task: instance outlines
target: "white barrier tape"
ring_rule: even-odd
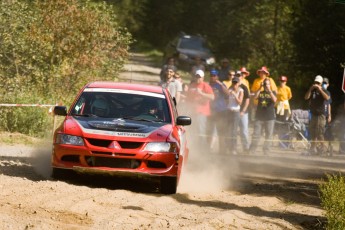
[[[41,104],[0,104],[0,106],[11,107],[53,107],[57,105]]]

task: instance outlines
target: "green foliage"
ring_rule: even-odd
[[[86,0],[82,1],[74,0],[25,1],[15,0],[2,0],[0,5],[0,92],[3,96],[2,100],[11,103],[19,103],[23,101],[30,103],[56,104],[55,102],[69,103],[75,95],[85,83],[95,80],[116,80],[119,72],[127,59],[129,46],[131,42],[131,35],[117,23],[113,8],[104,2],[96,3]],[[43,115],[30,109],[24,109],[29,113],[16,109],[2,109],[0,117],[2,127],[7,130],[20,131],[27,133],[31,133],[26,126],[31,125],[31,129],[41,132],[45,125],[46,120]],[[32,121],[35,113],[38,117],[35,128],[33,123],[27,121]]]
[[[345,229],[345,178],[341,175],[327,175],[327,181],[319,185],[320,191],[321,204],[323,208],[326,212],[327,224],[327,229],[338,229],[340,230]]]

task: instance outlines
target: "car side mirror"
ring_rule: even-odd
[[[55,106],[53,111],[54,115],[65,116],[67,115],[67,110],[66,106]]]
[[[185,126],[190,125],[191,125],[191,118],[187,116],[178,116],[176,120],[176,124],[179,125]]]

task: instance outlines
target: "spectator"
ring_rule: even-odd
[[[230,70],[228,73],[227,79],[222,81],[226,86],[228,90],[230,88],[232,83],[232,79],[233,79],[235,75],[235,71],[234,70]]]
[[[277,90],[277,87],[273,79],[269,77],[270,74],[266,66],[262,66],[260,70],[259,68],[257,71],[258,78],[254,79],[254,81],[251,87],[251,93],[256,93],[259,89],[264,90],[264,89],[262,86],[263,81],[267,78],[270,82],[270,90],[274,91],[276,94]],[[252,103],[252,108],[251,106],[252,111],[252,115],[256,114],[255,113],[256,108],[258,104],[258,100],[253,98]]]
[[[240,116],[240,105],[242,104],[243,96],[243,90],[240,86],[240,80],[236,75],[232,80],[232,84],[228,92],[229,96],[229,100],[228,107],[229,111],[228,120],[230,132],[230,143],[228,144],[228,148],[230,152],[234,155],[238,154],[237,153],[237,132],[239,124]]]
[[[175,72],[174,76],[173,76],[175,80],[177,80],[181,82],[182,85],[183,83],[183,81],[179,72],[175,71]]]
[[[167,68],[169,68],[173,70],[175,73],[177,70],[177,68],[175,64],[175,59],[173,57],[169,57],[171,58],[168,58],[166,64],[163,65],[160,72],[160,81],[162,81],[163,80],[166,73]]]
[[[246,79],[250,74],[250,72],[246,70],[245,66],[244,68],[243,66],[240,70],[242,74],[242,78],[243,77],[241,81],[243,85],[245,85],[249,91],[250,88],[250,85],[248,80]]]
[[[274,106],[277,99],[276,96],[276,92],[272,90],[271,84],[271,80],[269,78],[265,78],[261,87],[255,92],[254,99],[258,99],[257,111],[256,109],[255,118],[254,129],[252,141],[250,148],[250,154],[255,153],[262,133],[262,127],[264,127],[265,135],[265,142],[263,146],[263,151],[265,155],[269,152],[272,141],[275,122],[275,111]]]
[[[332,120],[331,115],[331,107],[332,99],[330,91],[328,91],[329,81],[329,79],[327,78],[323,78],[323,80],[322,87],[329,96],[329,101],[328,99],[325,103],[325,112],[326,122],[327,124],[331,123]]]
[[[180,100],[180,95],[182,91],[182,83],[174,78],[175,73],[172,68],[173,67],[167,67],[165,74],[161,83],[160,84],[162,87],[167,88],[172,97],[175,98],[176,102],[176,104],[178,104]]]
[[[292,95],[290,87],[286,85],[287,83],[288,78],[285,76],[281,76],[279,79],[280,84],[279,85],[277,88],[277,97],[276,108],[277,120],[283,122],[288,120],[291,114],[291,111],[289,101],[292,97]]]
[[[211,114],[208,119],[207,132],[208,134],[213,134],[215,129],[219,142],[219,151],[226,149],[225,137],[227,133],[226,120],[227,122],[227,102],[226,98],[229,96],[227,94],[228,90],[224,83],[219,80],[218,71],[216,70],[210,70],[210,85],[213,90],[214,96],[214,100],[210,103],[211,109]],[[213,139],[213,135],[210,135],[209,141],[209,145],[211,145]]]
[[[203,70],[197,70],[193,80],[189,87],[186,100],[187,101],[187,105],[189,109],[191,117],[195,120],[196,129],[191,133],[198,134],[198,143],[201,148],[201,150],[206,151],[208,150],[207,139],[206,140],[207,131],[206,133],[207,120],[211,113],[210,108],[210,102],[214,100],[214,96],[213,91],[209,84],[204,81],[205,74]]]
[[[191,68],[191,73],[190,71],[191,76],[195,76],[197,70],[203,70],[201,71],[205,72],[205,67],[203,63],[202,62],[201,58],[197,56],[194,61],[195,61],[194,65]]]
[[[231,65],[230,67],[229,60],[226,58],[225,58],[221,60],[221,65],[219,71],[219,80],[222,81],[228,80],[228,76],[230,69],[231,71]]]
[[[312,86],[308,90],[305,95],[305,100],[309,101],[310,110],[311,114],[311,120],[309,126],[309,130],[311,138],[311,146],[309,154],[321,154],[325,152],[324,137],[325,127],[326,123],[325,110],[325,102],[330,98],[326,91],[322,88],[323,76],[317,75]]]
[[[250,99],[249,88],[242,82],[245,80],[246,72],[243,71],[242,67],[239,73],[240,82],[240,86],[243,90],[243,99],[240,108],[240,119],[239,123],[240,133],[241,140],[243,153],[248,153],[249,151],[249,131],[248,133],[249,123],[248,114]]]

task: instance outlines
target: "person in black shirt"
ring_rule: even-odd
[[[311,139],[311,143],[310,154],[321,154],[325,152],[324,137],[325,127],[326,123],[325,108],[325,102],[330,98],[326,91],[322,88],[323,76],[317,75],[312,86],[308,90],[305,95],[305,100],[309,101],[310,110],[311,114],[311,120],[309,126],[309,131]]]
[[[258,104],[255,116],[254,131],[252,141],[250,148],[250,152],[251,154],[255,153],[257,147],[261,136],[262,127],[264,127],[265,133],[265,142],[263,146],[263,151],[265,155],[269,152],[273,137],[273,133],[275,122],[275,108],[274,108],[276,100],[277,100],[275,91],[272,91],[269,78],[266,78],[262,83],[261,87],[255,92],[254,99],[258,99]],[[261,91],[263,87],[265,90]]]
[[[236,75],[238,75],[240,79],[241,83],[240,86],[243,90],[243,98],[242,102],[240,106],[240,119],[239,124],[241,141],[242,145],[243,153],[248,153],[250,145],[249,140],[248,128],[249,126],[248,113],[250,98],[249,90],[245,84],[243,82],[245,75],[244,76],[245,72],[237,71]]]

